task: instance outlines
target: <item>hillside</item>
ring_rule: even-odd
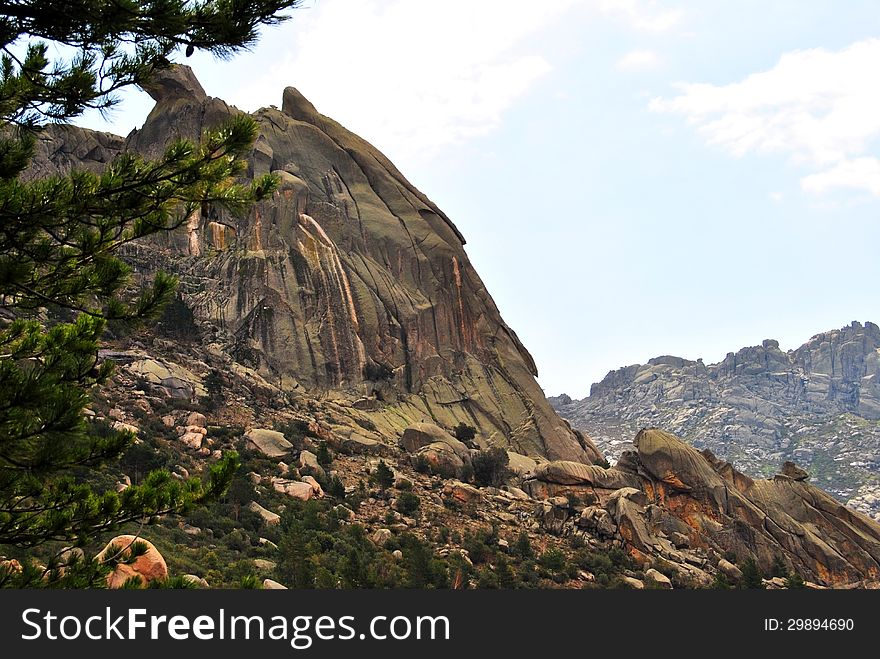
[[[109,335],[102,356],[117,363],[113,382],[95,395],[90,414],[96,433],[108,425],[131,428],[139,437],[120,462],[99,475],[106,487],[123,489],[159,466],[182,478],[203,473],[225,450],[239,450],[244,466],[224,499],[186,518],[166,517],[153,526],[129,528],[152,542],[170,571],[204,587],[263,584],[267,587],[602,587],[719,588],[749,583],[744,571],[762,572],[773,589],[806,581],[811,588],[880,586],[880,524],[834,500],[790,464],[767,479],[752,479],[707,451],[701,453],[662,429],[645,430],[609,469],[590,438],[558,417],[536,384],[533,359],[504,321],[464,251],[464,239],[449,219],[373,147],[320,113],[293,88],[285,89],[281,106],[255,112],[261,131],[250,160],[250,175],[274,171],[282,183],[275,195],[239,219],[205,206],[177,233],[131,245],[124,257],[145,277],[161,268],[180,276],[180,294],[155,327]],[[124,138],[68,127],[53,127],[31,172],[36,175],[78,167],[100,168],[125,148],[151,155],[176,136],[191,137],[237,110],[206,95],[189,69],[177,66],[148,86],[156,104],[143,127]],[[2,551],[17,561],[42,560],[58,548],[49,544],[32,554],[5,546]],[[85,551],[98,551],[108,539],[103,537]]]

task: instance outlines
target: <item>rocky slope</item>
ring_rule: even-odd
[[[592,386],[590,396],[577,402],[566,396],[550,399],[554,407],[576,427],[590,433],[604,451],[616,458],[640,428],[655,425],[672,431],[698,448],[706,448],[753,477],[767,476],[786,459],[805,467],[817,483],[851,506],[880,519],[880,329],[876,324],[854,322],[845,328],[816,335],[801,347],[784,353],[773,339],[729,354],[721,363],[709,365],[668,355],[610,372],[603,381]]]
[[[507,468],[491,486],[475,475],[475,467],[489,452],[468,446],[437,425],[420,422],[392,435],[370,424],[376,413],[301,392],[284,393],[245,367],[225,369],[219,392],[202,396],[203,370],[222,363],[221,357],[204,353],[199,345],[188,346],[143,334],[126,349],[112,353],[121,365],[112,384],[93,405],[94,417],[137,430],[141,446],[150,447],[180,478],[195,475],[223,451],[234,448],[243,454],[245,466],[232,495],[249,514],[226,505],[235,520],[200,515],[190,520],[167,519],[141,532],[162,551],[170,572],[213,585],[230,585],[230,576],[248,569],[274,587],[286,580],[278,567],[291,559],[279,547],[279,519],[302,501],[315,501],[331,520],[343,516],[342,526],[355,525],[394,562],[393,552],[413,533],[424,541],[443,566],[455,556],[467,576],[456,588],[495,583],[495,575],[512,562],[523,580],[518,586],[700,588],[739,583],[747,560],[754,558],[768,588],[784,587],[777,565],[806,579],[808,587],[880,587],[880,523],[846,507],[808,481],[808,475],[789,462],[771,479],[751,479],[707,450],[699,451],[660,429],[642,430],[612,468],[563,460],[534,459],[508,451]],[[143,477],[140,454],[124,458],[117,488]],[[534,564],[513,549],[526,536],[538,559],[537,577]],[[389,486],[375,482],[381,460],[392,469]],[[235,550],[228,567],[218,567],[218,552],[231,545]],[[401,499],[415,496],[419,505],[401,514]],[[317,462],[323,446],[330,450],[330,464]],[[194,405],[184,393],[199,401],[201,411],[191,411]]]

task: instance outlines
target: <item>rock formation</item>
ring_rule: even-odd
[[[129,535],[120,535],[112,539],[96,557],[99,562],[105,562],[112,561],[116,563],[114,569],[107,577],[107,586],[112,589],[120,588],[131,579],[139,579],[142,587],[146,587],[151,581],[157,580],[161,581],[168,577],[168,570],[164,558],[155,546],[150,542],[140,537]],[[146,550],[131,560],[132,548],[137,542],[145,545]]]
[[[600,456],[589,439],[571,430],[550,407],[535,380],[536,365],[513,331],[506,325],[463,249],[464,239],[449,218],[406,179],[385,156],[367,142],[318,112],[295,88],[284,90],[282,109],[266,108],[253,114],[261,129],[248,164],[251,177],[274,171],[282,183],[273,198],[257,205],[246,218],[236,218],[209,206],[188,221],[184,231],[133,246],[125,256],[144,275],[161,268],[181,277],[181,301],[198,325],[199,338],[284,391],[324,391],[337,398],[364,399],[375,409],[376,425],[400,429],[414,422],[428,421],[451,429],[461,421],[478,428],[478,444],[502,444],[520,453],[589,463]],[[157,103],[142,127],[124,139],[74,128],[52,128],[32,171],[39,174],[75,166],[99,167],[125,147],[155,157],[169,141],[179,137],[193,139],[238,110],[206,94],[188,67],[178,66],[157,76],[146,88]]]
[[[880,580],[880,524],[861,514],[847,509],[823,491],[803,480],[799,473],[777,475],[770,479],[751,479],[707,451],[700,452],[670,434],[657,429],[640,430],[633,443],[634,450],[624,452],[613,469],[562,462],[550,462],[539,467],[533,477],[525,482],[526,490],[559,504],[547,510],[559,532],[564,532],[566,519],[571,515],[571,495],[587,504],[572,521],[579,527],[622,540],[633,554],[644,560],[665,559],[700,583],[708,582],[708,569],[732,571],[722,555],[752,556],[766,572],[778,558],[811,581],[834,586],[861,580],[874,581]]]
[[[590,397],[576,402],[566,395],[551,400],[557,410],[575,426],[592,435],[603,450],[614,458],[627,448],[638,428],[649,426],[665,428],[700,448],[707,448],[751,476],[768,476],[786,459],[804,468],[814,482],[855,507],[880,519],[880,329],[876,324],[855,322],[841,329],[819,334],[795,350],[784,353],[774,339],[728,354],[721,363],[709,365],[668,355],[610,372],[603,381],[592,386]]]

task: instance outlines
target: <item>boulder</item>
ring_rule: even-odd
[[[514,498],[518,500],[529,500],[531,497],[523,490],[514,486],[509,485],[504,487],[504,491],[508,493]]]
[[[265,508],[255,501],[251,501],[248,506],[249,509],[259,515],[267,525],[276,525],[280,523],[280,515]]]
[[[537,466],[537,461],[530,457],[508,450],[508,469],[520,478],[530,476]]]
[[[735,583],[739,582],[742,578],[743,575],[741,570],[736,565],[722,557],[719,561],[717,566],[719,571],[730,580]]]
[[[293,449],[293,445],[284,437],[283,433],[272,430],[255,428],[250,430],[245,434],[248,448],[254,449],[259,451],[268,457],[273,458],[279,458],[285,456]]]
[[[673,492],[694,492],[695,496],[712,503],[714,508],[720,511],[726,507],[728,489],[724,480],[713,468],[709,461],[698,451],[671,434],[655,428],[641,430],[633,441],[638,453],[639,463],[647,473]]]
[[[311,487],[313,492],[314,498],[322,498],[324,495],[324,493],[321,486],[315,478],[308,475],[301,478],[302,482],[307,483]]]
[[[254,565],[258,570],[265,571],[270,571],[274,570],[278,565],[274,562],[269,560],[257,558],[253,560]]]
[[[671,580],[666,575],[653,568],[651,568],[645,571],[645,577],[649,582],[653,582],[656,587],[663,589],[672,589],[673,587]]]
[[[809,477],[808,472],[801,468],[791,461],[786,461],[783,465],[782,474],[796,481],[806,481]]]
[[[561,535],[565,526],[565,522],[569,519],[571,513],[569,509],[567,499],[559,497],[556,501],[543,501],[539,503],[536,509],[536,513],[541,527],[551,534],[557,535]]]
[[[577,521],[578,528],[590,530],[602,538],[613,538],[617,527],[610,514],[603,508],[596,506],[588,506],[582,511]]]
[[[204,439],[204,435],[202,433],[194,432],[186,432],[180,436],[179,440],[189,448],[194,450],[198,450],[202,447],[202,443]]]
[[[620,537],[632,547],[644,553],[649,554],[658,549],[658,541],[646,520],[644,505],[639,501],[645,501],[643,492],[632,488],[623,488],[614,493],[606,504],[606,508],[614,520]]]
[[[112,422],[111,426],[114,430],[122,432],[124,431],[133,433],[135,435],[139,435],[139,428],[132,424],[117,420]]]
[[[399,446],[409,453],[415,453],[426,447],[437,444],[444,444],[456,454],[462,462],[470,462],[470,451],[466,445],[438,426],[428,423],[419,423],[405,429],[399,441]]]
[[[121,535],[113,538],[95,558],[100,562],[106,562],[112,559],[126,559],[131,556],[131,547],[136,542],[143,543],[146,547],[146,552],[136,557],[132,563],[118,562],[107,578],[107,584],[109,588],[114,589],[122,587],[129,579],[136,577],[140,579],[142,587],[146,587],[151,581],[167,579],[168,575],[167,565],[162,555],[152,543],[148,541],[133,535]],[[111,548],[116,552],[111,555]]]
[[[605,489],[614,490],[624,487],[637,487],[639,482],[636,476],[613,469],[605,469],[599,466],[567,461],[551,461],[537,465],[534,469],[534,478],[540,481],[564,485],[590,486]]]
[[[456,477],[462,475],[465,465],[469,463],[462,459],[460,455],[448,444],[443,442],[437,442],[427,445],[421,448],[416,455],[416,459],[422,461],[427,464],[430,469],[431,473],[438,474],[445,477]]]
[[[379,528],[370,536],[370,540],[375,544],[380,547],[384,547],[393,537],[393,533],[389,529],[385,528]]]
[[[127,367],[134,376],[145,380],[152,385],[163,390],[169,397],[187,400],[191,400],[208,395],[200,377],[180,365],[154,359],[143,359],[134,362]]]
[[[482,500],[482,494],[478,489],[468,484],[456,480],[452,480],[445,483],[442,490],[442,497],[453,500],[463,504],[475,503]]]
[[[166,69],[160,69],[152,74],[149,79],[142,81],[140,85],[156,102],[167,102],[176,99],[185,99],[192,103],[207,99],[206,93],[190,67],[178,65],[173,65]]]
[[[193,411],[188,415],[186,423],[187,426],[194,426],[205,427],[207,424],[207,420],[205,415],[199,412]]]
[[[639,590],[644,589],[645,586],[643,581],[629,576],[621,576],[621,581],[625,584],[630,588]]]
[[[276,590],[287,589],[287,587],[278,582],[268,578],[265,578],[262,583],[262,588],[266,590]]]
[[[275,491],[303,501],[307,501],[313,498],[315,493],[312,485],[306,482],[298,481],[287,479],[272,477],[271,483]]]
[[[771,590],[780,590],[786,588],[786,582],[784,578],[780,577],[773,577],[769,579],[762,579],[762,583],[766,589]]]
[[[208,589],[210,586],[206,579],[193,574],[185,574],[182,578],[186,581],[191,584],[197,588]]]
[[[626,499],[632,501],[639,506],[646,506],[648,501],[646,494],[640,489],[629,487],[625,487],[614,491],[608,498],[606,502],[606,507],[610,510],[614,508],[618,503],[620,499]]]
[[[316,454],[306,450],[300,452],[299,463],[299,468],[302,473],[310,474],[318,476],[322,478],[326,476],[325,471],[318,461]]]

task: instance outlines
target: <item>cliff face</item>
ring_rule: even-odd
[[[880,518],[880,347],[880,329],[876,324],[855,322],[844,328],[818,334],[798,349],[784,353],[774,339],[728,354],[721,363],[709,365],[676,357],[660,357],[612,372],[592,388],[590,397],[577,401],[561,398],[552,401],[561,414],[596,437],[602,447],[616,456],[640,427],[659,426],[674,432],[700,448],[707,448],[753,476],[770,475],[769,471],[785,460],[794,460],[809,470],[817,482],[850,505]]]
[[[552,410],[535,381],[536,369],[532,358],[503,319],[465,253],[463,237],[448,218],[371,145],[320,113],[295,89],[286,88],[281,109],[269,108],[254,113],[261,131],[249,161],[250,176],[274,171],[282,180],[279,191],[241,220],[210,207],[188,221],[186,231],[134,246],[125,256],[144,274],[161,268],[181,276],[181,301],[191,310],[203,339],[281,389],[326,393],[328,397],[347,399],[371,413],[379,427],[399,428],[426,420],[450,428],[461,422],[476,426],[480,445],[500,444],[522,453],[587,462],[599,456],[589,439],[571,430]],[[124,140],[75,128],[56,128],[33,169],[44,174],[48,168],[101,165],[124,147],[154,156],[174,137],[194,139],[237,109],[207,95],[187,67],[177,67],[157,78],[147,90],[157,102],[142,128]]]

